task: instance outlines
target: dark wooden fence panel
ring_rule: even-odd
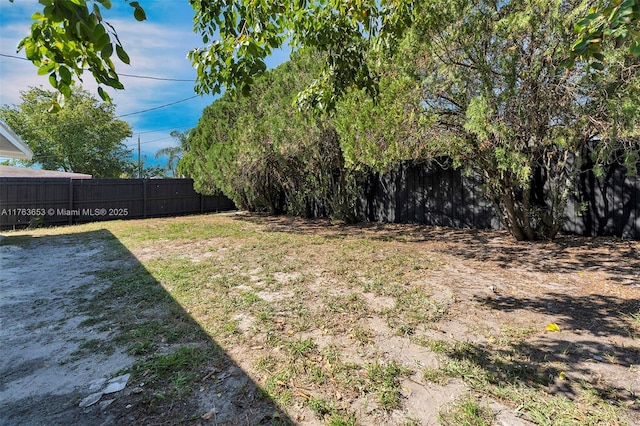
[[[47,226],[120,219],[172,216],[234,210],[235,206],[231,200],[224,196],[204,196],[195,192],[192,179],[161,179],[155,180],[133,179],[85,179],[81,180],[40,178],[0,178],[0,229],[8,229],[28,226],[35,221]]]
[[[75,180],[71,183],[74,189],[74,209],[79,211],[79,215],[73,217],[72,223],[81,223],[106,220],[147,217],[145,207],[145,180],[131,179],[91,179],[89,180]]]
[[[49,216],[47,223],[58,224],[54,219],[55,213],[72,209],[72,190],[69,185],[70,179],[32,178],[27,179],[15,178],[0,178],[0,229],[5,229],[17,226],[25,226],[30,224],[32,220],[41,216]]]
[[[362,205],[363,219],[368,221],[417,223],[438,226],[499,229],[501,225],[492,205],[482,194],[482,180],[477,176],[465,176],[459,171],[433,164],[404,165],[386,174],[372,178]],[[567,206],[564,232],[590,236],[609,235],[640,240],[640,169],[637,176],[628,177],[622,166],[611,166],[601,178],[597,178],[590,171],[579,175],[574,193]]]
[[[146,184],[147,204],[147,213],[156,216],[170,216],[182,214],[178,212],[184,212],[188,214],[193,214],[200,213],[201,209],[200,195],[194,191],[192,181],[186,186],[184,181],[166,180],[163,181],[159,180],[154,181],[152,180]]]
[[[567,220],[563,229],[568,232],[589,236],[604,235],[618,236],[623,238],[640,239],[640,176],[627,176],[624,168],[618,165],[609,167],[602,177],[597,177],[590,171],[582,173],[577,180],[576,192],[567,209]]]
[[[395,170],[380,176],[373,176],[362,206],[363,219],[370,221],[417,223],[438,226],[477,228],[496,228],[500,226],[491,205],[481,194],[480,179],[474,176],[464,176],[458,171],[451,168],[443,168],[434,163],[423,165],[404,165]]]

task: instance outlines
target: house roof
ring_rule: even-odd
[[[19,159],[30,159],[33,157],[33,153],[29,147],[22,141],[4,121],[0,120],[0,157]]]
[[[76,173],[54,171],[37,169],[33,169],[21,167],[7,166],[0,165],[0,178],[7,177],[16,177],[39,178],[60,178],[83,179],[91,179],[93,175]]]

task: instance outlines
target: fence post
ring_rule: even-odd
[[[147,219],[147,180],[143,178],[143,218]]]
[[[74,205],[73,179],[69,177],[69,207],[68,224],[71,225],[73,224],[73,219],[74,215],[72,213]]]
[[[203,214],[204,212],[204,201],[203,194],[201,193],[199,194],[200,202],[200,214]]]

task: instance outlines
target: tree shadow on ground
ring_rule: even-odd
[[[606,345],[601,342],[587,339],[578,341],[557,338],[544,338],[546,339],[527,342],[521,341],[499,346],[483,343],[459,342],[446,350],[443,354],[452,364],[445,363],[440,366],[451,376],[460,378],[468,382],[471,387],[486,390],[485,386],[495,386],[502,389],[512,385],[516,389],[529,389],[553,396],[564,397],[577,402],[585,398],[586,394],[596,395],[608,404],[624,407],[635,413],[630,416],[640,419],[638,401],[640,388],[637,382],[631,387],[629,377],[617,377],[615,381],[602,379],[603,372],[611,367],[624,367],[620,370],[627,372],[640,361],[637,349]]]
[[[611,338],[619,337],[630,338],[635,333],[630,323],[630,316],[640,314],[640,300],[624,300],[617,297],[597,294],[581,295],[574,295],[559,293],[549,293],[542,297],[510,297],[504,296],[475,298],[475,300],[492,309],[503,312],[515,312],[520,310],[550,315],[556,318],[555,322],[563,329],[569,330],[575,333],[587,333],[595,336]]]
[[[0,424],[62,424],[109,425],[138,424],[169,425],[188,423],[227,425],[294,424],[287,416],[233,360],[120,241],[107,230],[80,233],[36,236],[24,235],[5,237],[0,243],[0,283],[0,292],[4,292],[0,313],[0,323],[11,324],[0,335],[0,347],[6,348],[0,367]],[[97,389],[95,379],[107,379],[127,372],[131,375],[124,390],[100,396],[97,403],[81,408],[79,403]],[[31,274],[39,268],[57,287],[45,288]],[[119,371],[103,370],[115,357],[121,361]],[[31,380],[41,383],[23,396],[24,388]],[[75,380],[72,385],[67,384],[70,376]],[[7,293],[5,286],[16,290]]]
[[[484,306],[500,312],[532,312],[550,315],[559,326],[561,332],[548,332],[525,339],[515,339],[507,342],[479,343],[465,342],[454,346],[446,354],[450,359],[480,368],[487,380],[494,385],[517,384],[536,389],[541,389],[552,395],[563,396],[575,401],[585,398],[585,394],[596,395],[608,403],[636,412],[633,416],[640,420],[640,380],[636,379],[637,367],[640,363],[640,349],[637,345],[637,328],[632,317],[640,312],[640,303],[636,300],[624,300],[613,296],[595,295],[575,296],[557,293],[550,293],[542,297],[482,297],[474,299]]]
[[[640,285],[640,242],[609,237],[585,237],[566,235],[561,235],[552,241],[526,242],[517,242],[508,232],[500,230],[459,229],[406,224],[360,223],[353,225],[332,222],[325,219],[303,219],[285,216],[271,216],[256,214],[235,215],[236,220],[245,221],[263,226],[270,232],[278,232],[317,235],[321,235],[326,238],[368,238],[374,240],[389,241],[410,244],[417,250],[428,248],[435,249],[463,259],[481,262],[491,262],[498,267],[506,269],[521,268],[533,272],[560,273],[572,273],[588,271],[600,271],[609,275],[609,279],[625,285]]]

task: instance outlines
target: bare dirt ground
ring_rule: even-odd
[[[101,241],[81,241],[71,237],[57,240],[54,244],[30,244],[28,248],[11,245],[0,246],[0,424],[48,425],[55,424],[70,424],[98,425],[109,421],[109,415],[102,415],[98,405],[88,409],[80,409],[79,402],[85,397],[94,392],[118,371],[131,365],[134,360],[119,350],[109,354],[78,355],[81,344],[88,339],[103,339],[107,334],[80,328],[79,324],[87,318],[78,314],[74,306],[78,298],[100,289],[87,286],[94,282],[93,271],[110,266],[99,259],[105,248]]]
[[[406,331],[390,319],[397,300],[381,291],[359,289],[358,299],[366,304],[365,315],[343,316],[347,322],[338,331],[312,326],[300,332],[283,323],[281,333],[314,341],[319,349],[338,348],[343,359],[356,364],[376,360],[394,360],[413,372],[401,380],[401,407],[388,411],[380,411],[372,397],[365,392],[336,396],[336,401],[355,416],[358,424],[439,424],[438,414],[470,389],[464,380],[428,381],[422,371],[441,366],[443,359],[419,341],[455,341],[473,344],[474,357],[492,359],[501,339],[521,340],[527,359],[514,358],[511,363],[547,376],[547,394],[577,400],[581,392],[576,385],[584,382],[622,408],[620,423],[640,424],[640,242],[603,238],[560,237],[555,242],[517,243],[504,232],[441,229],[406,225],[379,225],[343,226],[321,221],[239,215],[224,219],[263,232],[318,236],[344,241],[367,238],[384,243],[380,261],[411,252],[430,257],[435,266],[411,274],[412,281],[398,285],[417,286],[447,312],[429,324]],[[140,381],[130,383],[122,390],[100,396],[97,403],[81,408],[82,400],[104,389],[109,380],[131,367],[136,359],[121,346],[107,352],[82,350],[84,342],[109,339],[109,330],[79,326],[87,318],[75,305],[108,285],[94,275],[122,261],[108,258],[109,247],[103,239],[77,238],[72,234],[39,243],[0,244],[0,424],[78,424],[89,425],[134,424],[142,417],[147,424],[264,424],[274,420],[265,413],[280,409],[253,395],[252,385],[267,386],[269,375],[256,367],[257,361],[282,350],[271,348],[254,314],[236,313],[237,333],[244,338],[221,342],[231,362],[206,371],[194,392],[180,403],[183,408],[157,422],[138,414]],[[261,264],[242,272],[247,281],[231,290],[241,295],[253,291],[262,302],[276,304],[299,297],[300,292],[287,287],[289,282],[304,282],[305,306],[312,315],[324,299],[338,300],[353,293],[355,287],[336,278],[315,245],[297,249],[296,256],[311,261],[304,274],[291,269],[272,273],[274,286],[265,282]],[[222,238],[189,240],[153,239],[129,247],[136,260],[159,263],[176,256],[187,259],[195,265],[222,260],[235,246],[221,246]],[[486,397],[484,401],[494,414],[493,424],[512,425],[544,424],[518,414],[522,407],[511,406],[508,398]],[[324,420],[303,403],[314,390],[297,389],[300,395],[281,410],[295,424],[323,424]],[[491,376],[513,368],[506,351],[495,359],[505,363],[488,369]],[[174,222],[219,221],[210,217],[170,219]],[[367,338],[356,344],[353,330],[367,330]],[[174,401],[164,401],[158,411],[172,412]],[[167,221],[146,221],[144,226],[163,226]],[[549,323],[559,326],[555,331],[546,330]],[[205,383],[214,374],[215,386]],[[33,231],[35,238],[47,230]]]

